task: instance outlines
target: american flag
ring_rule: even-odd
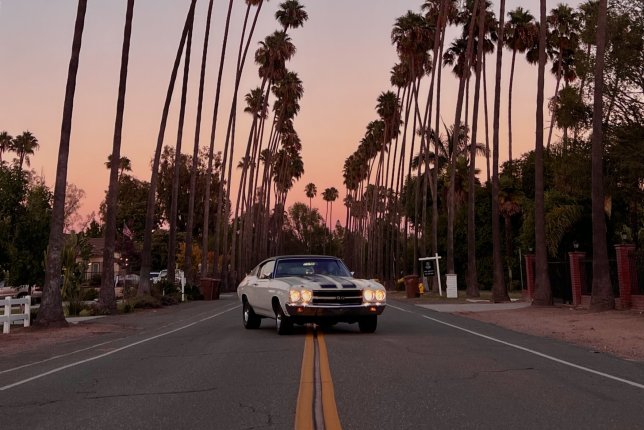
[[[125,222],[122,231],[123,235],[127,237],[132,241],[133,235],[132,231],[129,228]]]

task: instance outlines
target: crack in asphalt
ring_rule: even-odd
[[[90,400],[100,399],[115,398],[121,398],[140,397],[158,395],[174,395],[187,394],[202,393],[215,391],[219,388],[214,387],[208,388],[196,390],[180,390],[168,391],[150,392],[140,393],[118,394],[99,396],[91,396],[84,398]]]

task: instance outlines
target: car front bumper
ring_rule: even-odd
[[[286,304],[286,311],[288,315],[292,319],[294,323],[321,322],[356,322],[363,317],[382,314],[385,308],[385,303],[378,303],[374,304],[349,305],[339,306],[300,305]]]

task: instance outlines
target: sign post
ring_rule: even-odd
[[[442,296],[442,287],[441,282],[439,261],[438,260],[442,258],[437,253],[432,257],[425,257],[419,258],[420,263],[421,262],[423,274],[426,277],[437,275],[438,281],[439,291],[439,295]]]

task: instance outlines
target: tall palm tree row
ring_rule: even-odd
[[[150,275],[152,260],[152,232],[154,228],[154,221],[155,205],[159,171],[159,166],[171,101],[180,63],[184,50],[188,36],[191,31],[194,19],[196,0],[192,0],[189,8],[174,62],[164,104],[160,126],[152,164],[150,184],[148,195],[146,210],[146,217],[141,262],[140,279],[137,293],[141,295],[150,293]]]
[[[215,244],[221,235],[221,253],[230,259],[231,279],[233,283],[238,273],[242,273],[270,253],[276,253],[280,248],[284,208],[288,192],[304,172],[300,153],[302,145],[293,123],[300,109],[299,101],[303,95],[303,85],[297,74],[287,69],[286,65],[295,53],[295,47],[287,31],[292,28],[300,28],[309,17],[299,1],[291,0],[280,4],[274,16],[283,29],[273,33],[260,42],[255,54],[255,61],[258,66],[260,86],[250,91],[245,98],[247,107],[243,110],[251,115],[252,121],[244,153],[239,164],[241,172],[235,208],[231,213],[233,225],[230,248],[228,244],[228,228],[215,238]],[[268,114],[271,94],[275,97],[270,118]],[[227,224],[228,215],[219,219],[223,224]],[[224,264],[222,270],[228,270],[228,264]],[[229,182],[232,169],[228,169]],[[216,246],[216,257],[220,249]],[[225,274],[224,279],[230,278]]]

